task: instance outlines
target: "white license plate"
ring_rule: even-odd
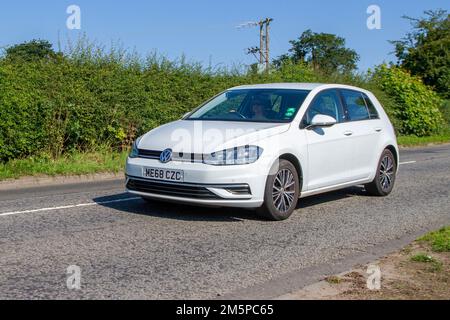
[[[179,182],[183,182],[184,180],[184,173],[182,170],[178,170],[164,169],[158,168],[144,167],[143,170],[143,177],[156,180],[169,181]]]

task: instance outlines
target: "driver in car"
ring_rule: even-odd
[[[252,106],[251,109],[253,114],[252,119],[253,120],[260,120],[264,121],[269,120],[269,116],[268,107],[260,100],[256,99],[252,102]]]

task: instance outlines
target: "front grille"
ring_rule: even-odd
[[[138,156],[143,158],[158,159],[160,158],[161,152],[161,151],[148,150],[140,149],[138,151]]]
[[[173,152],[173,156],[172,159],[173,161],[192,162],[192,163],[197,162],[203,162],[203,155],[201,154],[188,153],[178,152]],[[162,152],[162,151],[149,150],[139,149],[138,152],[138,156],[142,158],[155,159],[159,159]]]
[[[195,185],[190,185],[185,183],[181,183],[163,182],[151,180],[139,180],[130,178],[127,184],[127,189],[140,192],[171,196],[178,197],[188,198],[205,199],[222,199],[210,191],[206,187]]]

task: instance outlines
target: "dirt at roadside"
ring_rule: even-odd
[[[450,300],[450,252],[433,252],[429,243],[416,241],[402,250],[387,256],[371,264],[379,267],[381,272],[381,290],[368,290],[367,280],[370,275],[367,272],[369,265],[359,266],[349,272],[329,277],[320,282],[304,288],[296,292],[279,297],[279,299],[294,299],[359,300],[369,300],[376,299],[389,300],[418,299],[422,300],[429,299]]]

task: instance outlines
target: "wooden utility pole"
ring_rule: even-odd
[[[270,67],[270,23],[274,20],[270,18],[267,18],[265,22],[266,29],[265,32],[265,58],[266,72],[268,72]]]
[[[260,29],[260,44],[259,49],[260,57],[259,62],[261,66],[264,62],[264,56],[262,48],[264,47],[264,25],[263,21],[258,22]]]
[[[252,54],[256,56],[257,53],[259,53],[259,65],[261,66],[265,65],[265,71],[268,72],[270,68],[270,23],[274,20],[271,18],[266,18],[256,22],[249,22],[239,25],[238,28],[246,27],[251,26],[249,27],[255,26],[259,26],[259,40],[260,44],[259,47],[252,47],[247,49],[247,54]]]

